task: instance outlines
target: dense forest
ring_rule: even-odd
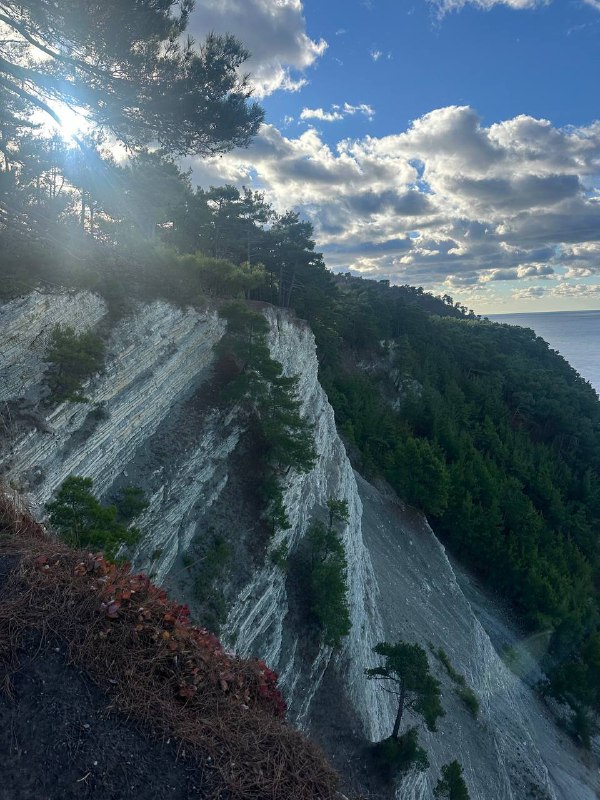
[[[111,2],[93,25],[98,34],[92,46],[85,32],[91,23],[76,3],[63,3],[59,20],[52,4],[24,5],[4,22],[51,54],[35,66],[25,64],[21,44],[3,44],[0,74],[0,294],[5,300],[36,287],[70,286],[101,292],[115,315],[126,314],[135,299],[163,298],[182,304],[237,299],[267,302],[291,309],[312,326],[317,342],[322,381],[335,410],[337,423],[362,473],[385,478],[406,501],[425,511],[450,549],[513,603],[515,612],[531,630],[548,632],[551,644],[546,665],[552,691],[572,704],[581,737],[588,738],[591,730],[590,710],[600,711],[599,531],[600,527],[600,403],[592,388],[532,331],[490,323],[447,296],[435,297],[418,288],[388,285],[346,275],[332,276],[316,249],[312,227],[295,212],[275,210],[259,192],[232,186],[197,188],[175,158],[183,155],[222,152],[250,141],[263,117],[238,69],[248,55],[232,38],[211,37],[196,51],[174,43],[186,24],[186,3],[174,17],[174,3],[148,4],[144,28],[125,26],[115,39],[113,12],[120,20],[133,3]],[[95,132],[69,141],[39,122],[40,110],[55,118],[53,100],[86,108]],[[66,43],[77,42],[76,57],[65,60],[63,43],[53,40],[55,30],[63,30]],[[201,113],[191,86],[212,87]],[[124,145],[123,158],[112,155],[114,140]]]

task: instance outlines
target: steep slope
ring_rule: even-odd
[[[393,700],[364,676],[364,667],[373,665],[372,646],[383,639],[403,638],[443,648],[480,697],[482,709],[478,723],[468,715],[439,664],[447,712],[438,735],[426,736],[433,767],[429,773],[409,777],[398,790],[397,798],[430,800],[441,763],[458,757],[463,762],[473,800],[516,800],[533,797],[555,800],[590,800],[595,778],[578,763],[575,753],[553,728],[529,690],[506,669],[459,588],[441,546],[421,518],[403,510],[355,475],[336,430],[333,412],[318,381],[314,339],[309,328],[281,310],[267,308],[270,350],[287,375],[298,375],[302,411],[314,426],[317,461],[309,474],[287,473],[283,497],[292,528],[256,546],[260,524],[251,502],[242,498],[253,460],[243,457],[246,433],[234,409],[207,402],[213,375],[213,350],[225,327],[214,311],[181,310],[160,302],[138,307],[136,313],[111,327],[106,369],[86,386],[89,406],[65,404],[52,411],[41,425],[14,413],[24,385],[34,413],[39,414],[42,348],[26,315],[36,308],[48,331],[53,324],[94,325],[102,316],[102,302],[82,293],[66,304],[62,295],[33,295],[0,308],[0,326],[5,320],[11,330],[10,349],[3,350],[0,373],[13,376],[5,393],[5,445],[0,458],[0,470],[39,504],[46,501],[69,473],[93,477],[96,491],[108,499],[126,483],[143,487],[151,504],[136,522],[145,536],[135,555],[135,565],[148,570],[195,605],[184,554],[196,543],[217,532],[228,539],[236,554],[221,582],[230,608],[222,635],[238,653],[258,655],[279,671],[292,718],[299,726],[309,726],[313,701],[329,663],[339,691],[349,699],[367,738],[375,741],[390,733],[395,708]],[[347,501],[351,520],[342,533],[349,566],[349,594],[352,631],[337,655],[305,634],[292,565],[312,519],[323,513],[329,497]],[[272,562],[269,553],[286,542],[292,563],[288,574]],[[97,310],[79,314],[77,297]],[[93,414],[100,402],[104,413]]]
[[[447,715],[438,722],[439,733],[422,732],[434,770],[406,779],[398,796],[405,800],[424,800],[431,797],[438,768],[444,763],[458,758],[462,762],[472,800],[518,800],[529,797],[541,797],[553,800],[593,800],[600,788],[599,775],[583,766],[576,750],[565,735],[556,728],[548,712],[532,692],[502,661],[460,587],[442,546],[423,517],[402,504],[391,494],[383,494],[358,476],[359,493],[363,504],[362,527],[366,545],[372,558],[380,593],[378,608],[382,616],[387,641],[402,638],[420,643],[425,649],[444,650],[455,670],[464,676],[480,702],[479,716],[475,720],[458,696],[456,688],[442,664],[432,655],[430,660],[443,687],[443,702]]]

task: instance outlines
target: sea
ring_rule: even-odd
[[[497,322],[520,326],[532,329],[549,344],[551,348],[557,350],[594,388],[600,397],[600,310],[593,311],[576,311],[525,313],[494,315],[488,315],[489,319]]]

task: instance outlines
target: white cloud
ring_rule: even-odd
[[[531,9],[537,7],[549,4],[550,0],[429,0],[429,2],[437,8],[440,15],[455,11],[459,11],[467,5],[472,5],[483,10],[488,10],[497,5],[503,5],[515,10]],[[592,5],[598,2],[598,0],[584,0]]]
[[[370,51],[370,55],[373,61],[376,62],[383,56],[383,52],[382,51],[377,49],[374,49]]]
[[[257,96],[263,97],[277,90],[298,91],[306,82],[304,72],[322,56],[328,46],[325,40],[313,40],[307,35],[302,0],[198,0],[190,21],[189,31],[200,40],[210,32],[235,34],[251,52],[251,59],[242,67],[251,73]]]
[[[539,299],[543,297],[547,294],[547,290],[542,287],[528,287],[528,288],[516,290],[512,293],[512,297],[517,300],[524,300]]]
[[[555,274],[555,269],[549,265],[542,265],[531,264],[527,265],[522,265],[515,268],[505,269],[493,269],[480,276],[480,282],[485,283],[492,281],[509,281],[525,279],[548,279]]]
[[[360,114],[365,116],[371,121],[375,114],[374,109],[369,104],[352,105],[346,102],[343,106],[333,105],[331,111],[326,111],[321,108],[313,109],[305,108],[301,111],[300,118],[302,120],[316,119],[320,121],[329,122],[340,121],[345,117]]]
[[[328,112],[321,108],[312,109],[308,108],[302,109],[300,116],[301,121],[302,120],[316,119],[320,121],[330,122],[342,120],[344,118],[344,114],[339,111],[339,107],[335,107],[332,111]]]
[[[571,297],[594,298],[600,297],[600,285],[598,284],[593,285],[587,284],[571,284],[564,282],[552,290],[552,295],[556,297]]]
[[[600,205],[597,193],[600,158],[600,122],[581,128],[558,129],[545,120],[521,116],[485,127],[471,107],[452,107],[437,109],[414,121],[407,130],[393,135],[342,140],[333,148],[312,128],[294,138],[266,124],[247,151],[237,151],[212,162],[201,162],[198,174],[207,183],[207,170],[221,171],[224,180],[241,184],[252,179],[281,211],[291,206],[313,221],[318,242],[331,268],[365,270],[374,276],[431,287],[451,285],[475,292],[498,293],[507,282],[528,282],[531,296],[545,296],[553,290],[551,282],[569,277],[580,282],[600,271]],[[311,111],[344,114],[346,106]]]

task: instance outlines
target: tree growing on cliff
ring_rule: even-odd
[[[391,688],[384,689],[399,699],[392,734],[383,741],[376,743],[373,754],[377,766],[390,777],[396,772],[403,772],[412,767],[421,770],[426,769],[429,764],[426,752],[418,745],[418,735],[416,727],[411,728],[401,735],[400,728],[404,712],[409,710],[422,716],[429,730],[435,731],[437,719],[445,714],[440,701],[440,684],[430,673],[426,652],[418,645],[400,641],[393,645],[383,641],[373,648],[373,652],[385,659],[382,665],[364,670],[367,678],[386,682]]]
[[[325,644],[339,648],[342,638],[348,635],[351,629],[351,621],[348,600],[347,562],[344,546],[336,528],[337,524],[346,525],[349,521],[348,505],[345,501],[330,498],[327,503],[328,511],[328,526],[318,521],[313,523],[307,534],[311,550],[310,588],[310,610],[318,622]]]
[[[72,327],[57,325],[51,332],[45,359],[50,365],[43,379],[50,390],[50,400],[56,402],[88,402],[83,393],[83,382],[103,368],[105,359],[105,346],[101,338],[91,330],[78,335]]]
[[[459,762],[455,760],[443,766],[441,776],[434,790],[434,796],[443,800],[469,800],[469,795],[467,786],[464,780],[462,767]]]
[[[404,712],[409,710],[422,716],[429,730],[436,731],[436,720],[445,714],[440,701],[440,684],[430,673],[426,652],[418,645],[400,641],[393,645],[383,641],[373,648],[373,652],[385,659],[383,665],[365,670],[367,678],[388,682],[392,687],[385,690],[398,697],[398,707],[391,737],[398,740],[401,722]]]
[[[87,548],[103,551],[107,558],[113,560],[121,546],[135,544],[139,539],[139,531],[119,522],[117,506],[103,506],[92,493],[93,483],[92,479],[79,476],[70,476],[65,480],[57,494],[56,499],[46,505],[51,526],[61,535],[70,546],[77,548]]]

